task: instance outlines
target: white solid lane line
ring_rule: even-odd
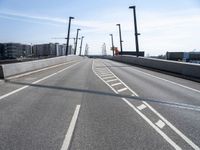
[[[134,108],[136,107],[132,105],[129,101],[124,98],[121,99],[126,102],[132,109],[133,107],[133,111],[134,110],[146,121],[148,122],[146,123],[149,123],[161,136],[168,142],[177,150],[183,150],[173,141],[162,131],[155,125],[142,113],[136,108]],[[96,74],[100,79],[101,80],[107,85],[117,94],[119,94],[115,89],[100,77],[95,71],[93,67],[94,67],[94,60],[93,62],[92,69],[95,75]],[[113,72],[112,74],[114,75]],[[121,81],[120,78],[119,80]]]
[[[0,95],[0,100],[1,100],[11,95],[23,90],[29,87],[30,86],[24,86],[20,88],[8,93],[1,96]]]
[[[31,83],[31,84],[35,84],[45,80],[49,78],[62,72],[80,63],[79,61],[78,63],[76,63],[65,68],[57,72],[43,78]],[[28,84],[28,86],[24,86],[20,88],[8,93],[1,96],[0,95],[0,100],[1,100],[9,96],[19,92],[31,86],[29,86]]]
[[[196,150],[200,150],[200,148],[194,143],[186,136],[179,130],[166,119],[159,113],[150,105],[146,102],[144,101],[142,102],[149,108],[159,117],[175,132],[193,148]],[[124,87],[125,86],[133,93],[132,96],[136,96],[139,97],[139,95],[131,89],[122,81],[113,73],[111,72],[112,71],[108,69],[118,80],[123,83]]]
[[[133,92],[132,96],[134,96],[139,97],[137,93],[134,91],[128,86],[120,79],[112,72],[110,71],[112,70],[107,69],[113,74],[114,77],[115,75],[116,79],[117,80],[123,84],[129,91],[131,91],[132,94]],[[106,80],[106,82],[107,82],[107,81]]]
[[[146,102],[144,101],[142,102],[148,107],[157,115],[173,130],[174,131],[184,140],[193,148],[196,150],[200,150],[200,148],[187,137],[179,130],[174,126],[166,119],[160,114],[152,107]],[[116,79],[119,81],[133,93],[132,96],[135,96],[140,97],[131,89],[121,80],[113,73],[112,73],[110,69],[106,68],[116,77]],[[110,85],[105,81],[97,74],[95,72],[93,68],[93,72],[107,85],[117,94],[119,93]],[[94,65],[94,60],[93,63]]]
[[[167,142],[177,150],[182,150],[180,146],[179,146],[172,140],[170,139],[172,138],[170,138],[162,131],[155,125],[153,125],[155,124],[151,122],[150,119],[149,119],[142,113],[137,109],[136,108],[135,106],[130,103],[127,99],[123,98],[122,98],[124,102],[125,102],[134,110],[143,118],[146,122],[160,134]]]
[[[67,62],[55,65],[48,67],[47,67],[40,69],[32,71],[18,75],[6,78],[8,80],[14,79],[29,75],[35,73],[36,73],[47,70],[61,66],[75,62],[76,61],[69,61]]]
[[[75,110],[71,121],[66,135],[62,145],[61,150],[68,150],[69,148],[70,144],[74,131],[78,117],[80,109],[81,106],[79,105],[77,105]]]
[[[158,127],[162,129],[165,125],[165,123],[161,120],[159,120],[159,121],[155,123]]]
[[[181,84],[168,80],[160,77],[155,76],[145,72],[132,68],[132,69],[136,71],[144,74],[148,76],[153,77],[160,80],[173,84],[184,88],[190,90],[194,91],[195,92],[200,93],[200,90],[195,89]]]
[[[186,136],[172,124],[159,113],[151,106],[146,102],[143,101],[143,103],[147,105],[155,114],[159,117],[173,130],[183,139],[192,147],[196,150],[200,150],[200,148],[194,143]]]

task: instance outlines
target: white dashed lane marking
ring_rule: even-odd
[[[158,127],[162,129],[165,125],[165,123],[161,120],[159,120],[159,121],[155,123]]]
[[[118,83],[113,84],[111,85],[112,87],[123,84],[120,82]]]
[[[62,145],[61,150],[68,150],[70,145],[71,141],[74,131],[78,117],[80,109],[81,106],[79,105],[77,105],[72,118],[70,124],[66,135]]]
[[[120,92],[119,93],[127,90],[127,88],[123,88],[116,91]]]
[[[114,79],[106,81],[107,83],[119,80],[117,79]]]
[[[142,104],[136,108],[140,109],[138,110],[142,110],[146,108],[147,106],[143,104]]]
[[[107,77],[102,78],[105,80],[108,79],[116,78],[113,76],[109,76]]]
[[[177,150],[182,150],[182,148],[173,141],[170,137],[165,134],[167,133],[165,133],[160,129],[147,117],[141,112],[137,109],[136,109],[134,105],[130,103],[127,99],[123,98],[122,98],[124,101],[125,102],[134,110],[148,123],[151,127],[155,129],[155,131],[159,133],[169,144]]]
[[[166,133],[162,131],[162,128],[167,125],[179,136],[188,144],[194,149],[196,150],[200,150],[200,148],[187,137],[179,130],[166,119],[160,114],[151,106],[147,103],[148,102],[143,101],[143,104],[137,107],[137,108],[126,99],[124,98],[121,99],[124,101],[131,107],[145,120],[170,144],[176,149],[177,149],[181,150],[182,148],[173,141]],[[95,71],[94,66],[94,60],[93,62],[92,69],[95,74],[107,85],[117,94],[119,94],[119,92],[124,91],[124,89],[128,90],[132,93],[131,96],[133,96],[138,97],[137,93],[136,93],[121,80],[113,73],[112,73],[110,69],[107,68],[107,71],[115,77],[117,79],[109,80],[104,80],[99,73]],[[155,123],[154,123],[146,116],[141,112],[141,111],[146,108],[149,108],[147,109],[151,111],[159,118],[161,118]],[[125,87],[121,89],[120,90],[116,90],[114,87],[118,85],[122,85]],[[98,63],[98,65],[102,66],[105,64],[101,63]],[[116,83],[110,83],[114,81],[119,81]]]
[[[113,75],[111,74],[104,74],[106,75],[101,75],[101,77],[105,77]]]

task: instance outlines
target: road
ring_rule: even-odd
[[[26,75],[13,77],[4,81],[0,81],[0,149],[5,150],[104,150],[122,150],[160,149],[158,150],[183,149],[187,150],[194,149],[200,150],[200,84],[195,82],[157,72],[116,62],[110,60],[86,58],[80,61],[74,61],[55,67],[53,67]]]

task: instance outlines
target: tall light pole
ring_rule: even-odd
[[[78,37],[79,31],[82,29],[77,29],[76,41],[74,54],[75,56],[76,54],[78,41]]]
[[[82,36],[81,40],[80,51],[79,56],[81,56],[82,51],[82,47],[84,36]]]
[[[66,55],[68,55],[69,43],[70,35],[71,21],[71,20],[76,18],[73,17],[69,17],[69,21],[68,30],[67,40],[66,51]]]
[[[136,48],[136,52],[137,58],[139,55],[139,46],[138,39],[138,35],[140,35],[137,30],[137,25],[136,12],[136,6],[130,6],[129,9],[133,9],[134,22],[135,34],[135,38]]]
[[[110,34],[111,38],[112,47],[113,55],[114,57],[114,45],[113,34]]]
[[[121,25],[120,24],[116,24],[118,27],[119,25],[119,31],[120,43],[121,54],[121,56],[123,51],[122,44],[123,40],[122,42],[121,28]]]

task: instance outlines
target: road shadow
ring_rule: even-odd
[[[154,103],[161,105],[165,105],[167,106],[174,107],[178,108],[191,110],[195,111],[199,111],[200,113],[200,106],[191,105],[187,104],[171,102],[160,100],[151,99],[145,98],[134,96],[119,94],[112,93],[108,92],[99,91],[83,89],[75,88],[66,87],[52,86],[39,84],[35,84],[20,82],[8,80],[5,80],[6,83],[14,84],[18,85],[29,86],[33,87],[44,88],[58,90],[74,92],[78,93],[82,93],[93,94],[107,96],[121,98],[126,98],[130,100],[131,101],[143,101],[147,102]]]

